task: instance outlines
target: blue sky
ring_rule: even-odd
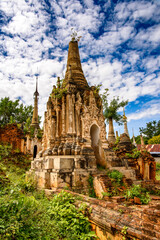
[[[90,85],[93,85],[102,83],[102,93],[105,88],[109,88],[110,95],[109,100],[114,96],[120,96],[120,99],[129,100],[126,110],[130,135],[132,135],[132,127],[136,136],[139,132],[139,127],[144,127],[146,122],[160,119],[160,20],[160,0],[148,1],[144,0],[140,1],[127,1],[79,0],[62,0],[58,1],[50,0],[0,0],[0,7],[0,98],[8,96],[13,100],[20,98],[23,103],[27,105],[33,104],[33,93],[35,89],[35,75],[38,70],[39,78],[39,91],[40,95],[39,104],[39,114],[43,117],[48,97],[56,80],[57,75],[62,78],[65,74],[67,56],[68,44],[71,38],[71,28],[77,31],[79,36],[82,36],[79,45],[82,67],[86,78]],[[115,125],[115,129],[123,133],[123,128]]]

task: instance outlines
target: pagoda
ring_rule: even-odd
[[[42,150],[32,162],[30,172],[36,176],[39,188],[48,188],[52,189],[57,188],[62,188],[66,186],[75,187],[78,185],[87,186],[89,175],[97,172],[97,163],[106,167],[106,157],[105,152],[108,148],[108,143],[106,137],[106,131],[105,120],[103,114],[102,102],[96,87],[95,86],[89,87],[83,72],[81,64],[78,45],[78,41],[77,42],[74,38],[69,44],[67,67],[65,77],[63,81],[57,80],[57,86],[54,86],[47,103],[47,109],[44,116],[43,134],[42,143]]]

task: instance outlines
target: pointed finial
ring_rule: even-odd
[[[127,120],[127,118],[125,114],[125,107],[123,107],[123,120]]]
[[[145,150],[145,146],[144,141],[142,134],[140,135],[141,141],[141,149],[142,151]]]
[[[38,74],[36,77],[36,92],[38,92]]]
[[[77,32],[73,29],[75,28],[71,28],[72,33],[71,36],[71,41],[74,41],[72,42],[76,41],[80,41],[80,38],[83,36],[78,36]]]
[[[134,134],[134,129],[132,127],[133,138],[132,136],[133,140],[133,144],[136,148],[137,146],[137,145]]]
[[[38,89],[38,75],[36,75],[36,90],[34,94],[36,97],[36,95],[39,96]]]
[[[59,89],[61,85],[60,78],[59,76],[57,79],[57,86]]]

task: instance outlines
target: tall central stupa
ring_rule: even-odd
[[[106,136],[106,131],[103,113],[102,102],[95,86],[89,87],[84,75],[82,68],[79,54],[78,43],[77,41],[71,41],[69,44],[67,67],[65,77],[62,83],[58,77],[57,86],[54,86],[47,103],[47,111],[45,112],[44,125],[44,130],[42,144],[42,150],[32,162],[30,171],[36,175],[39,187],[44,188],[53,188],[69,186],[71,187],[75,187],[79,184],[86,185],[89,175],[97,171],[97,164],[106,165],[105,153],[104,152],[108,147]]]

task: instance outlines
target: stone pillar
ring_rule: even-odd
[[[68,134],[72,134],[73,130],[73,110],[72,101],[72,97],[69,93],[67,96],[67,109],[66,120],[67,132]]]
[[[66,125],[65,122],[66,113],[65,115],[65,98],[63,95],[62,100],[62,135],[65,135],[66,130],[65,132]]]
[[[127,125],[127,121],[124,121],[124,133],[125,133],[129,136],[128,128]]]
[[[56,113],[57,118],[56,125],[56,137],[59,137],[59,121],[60,123],[59,112],[60,110],[57,106]]]
[[[72,94],[72,116],[73,130],[74,135],[76,133],[75,124],[75,96],[76,95]]]
[[[77,136],[80,136],[80,109],[78,105],[76,107],[76,128]]]
[[[109,126],[108,139],[109,142],[114,143],[116,141],[114,132],[113,123],[113,119],[111,118],[109,118]]]
[[[144,178],[145,180],[149,180],[149,167],[148,162],[144,162]]]

